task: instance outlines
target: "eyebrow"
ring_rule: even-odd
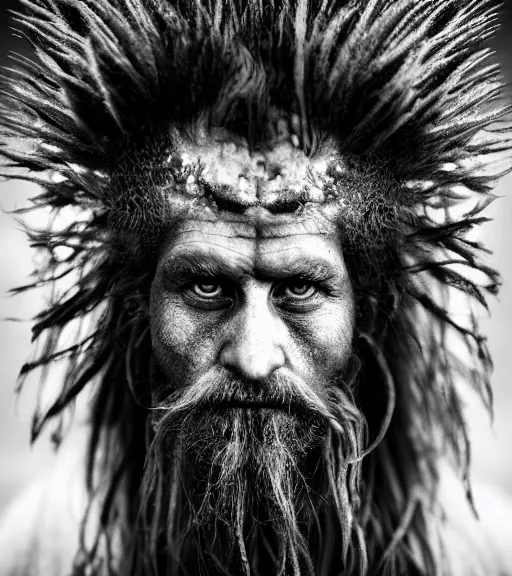
[[[338,271],[336,266],[324,260],[313,259],[304,257],[299,260],[288,262],[283,265],[276,273],[272,274],[272,277],[280,279],[291,277],[299,277],[305,280],[320,282],[329,280],[336,276]]]
[[[271,270],[258,268],[252,270],[240,265],[234,265],[211,254],[195,253],[191,254],[182,254],[170,258],[164,265],[164,275],[168,280],[177,283],[200,277],[227,278],[234,280],[238,280],[246,274],[253,274],[255,278],[266,280],[281,280],[295,277],[314,282],[326,282],[340,276],[338,267],[331,263],[322,259],[315,259],[305,256],[303,258],[287,261],[276,269]],[[342,280],[341,276],[338,280]]]
[[[169,259],[164,266],[164,273],[166,278],[174,282],[178,282],[202,277],[228,277],[234,279],[241,275],[235,273],[234,267],[210,255],[202,254],[183,254]]]

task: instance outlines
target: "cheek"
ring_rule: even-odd
[[[216,357],[218,332],[207,319],[199,317],[188,309],[178,296],[165,293],[156,286],[152,291],[150,307],[150,320],[153,349],[157,360],[166,377],[176,385],[193,376],[204,371],[205,367],[209,367]]]
[[[312,380],[330,381],[338,375],[344,368],[351,354],[354,325],[354,316],[352,306],[347,303],[337,303],[323,307],[313,315],[302,321],[295,332],[295,339],[297,343],[297,350],[300,355],[304,370]]]

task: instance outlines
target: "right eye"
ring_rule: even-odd
[[[205,299],[214,298],[218,298],[224,295],[223,292],[224,292],[223,288],[220,284],[211,282],[207,282],[203,283],[196,283],[192,285],[192,291],[198,296]]]
[[[312,297],[316,294],[317,290],[313,284],[303,281],[299,281],[295,282],[291,282],[284,286],[283,293],[288,297],[300,300],[305,300]]]
[[[211,311],[224,309],[232,304],[234,295],[232,288],[228,283],[219,280],[215,278],[199,278],[192,281],[183,288],[183,296],[187,304],[192,307],[200,310]]]

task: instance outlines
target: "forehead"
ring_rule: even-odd
[[[252,221],[244,221],[241,217],[237,221],[190,219],[183,221],[164,246],[160,258],[172,270],[195,269],[199,262],[204,270],[214,270],[235,276],[246,275],[281,277],[306,273],[310,270],[321,268],[339,276],[345,276],[345,270],[340,239],[334,228],[320,225],[322,221],[310,215],[298,222],[289,221],[267,222],[263,223],[256,218]]]
[[[335,265],[342,262],[341,245],[337,227],[339,204],[328,196],[326,182],[330,177],[328,172],[341,163],[332,145],[327,144],[312,158],[308,157],[290,141],[285,141],[266,151],[251,151],[242,143],[209,135],[208,137],[178,140],[170,160],[181,175],[181,214],[163,248],[164,258],[215,258],[247,268],[274,268],[303,260],[330,260]]]

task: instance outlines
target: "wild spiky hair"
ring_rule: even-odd
[[[480,213],[492,199],[490,192],[499,170],[491,162],[496,154],[509,151],[509,131],[496,125],[508,111],[499,102],[502,86],[486,42],[496,29],[497,11],[492,0],[248,0],[20,0],[25,9],[13,18],[35,48],[35,61],[20,58],[3,84],[0,118],[5,175],[42,184],[44,191],[34,199],[36,209],[73,212],[73,222],[28,232],[35,247],[48,253],[33,285],[56,285],[49,307],[38,315],[32,334],[42,343],[38,356],[22,369],[22,374],[65,360],[68,367],[60,392],[51,407],[34,415],[34,439],[49,420],[62,419],[65,410],[89,383],[97,387],[90,452],[89,489],[94,491],[95,452],[103,445],[113,495],[124,473],[132,490],[144,460],[144,423],[147,412],[136,403],[130,390],[147,385],[150,351],[147,305],[158,245],[170,224],[167,192],[175,177],[167,159],[176,148],[175,136],[202,121],[212,129],[222,127],[254,149],[273,145],[275,114],[288,119],[304,152],[312,157],[326,138],[334,138],[351,171],[341,184],[346,193],[343,245],[357,300],[356,350],[366,361],[359,398],[371,428],[384,418],[375,399],[396,404],[385,440],[370,456],[364,480],[367,507],[361,511],[361,525],[368,530],[369,567],[384,566],[392,573],[430,572],[434,556],[424,538],[426,500],[417,494],[434,494],[439,438],[452,449],[467,480],[469,451],[456,380],[465,377],[490,405],[489,375],[491,362],[472,307],[465,325],[450,315],[446,297],[448,289],[459,290],[472,302],[486,306],[486,293],[497,293],[498,274],[479,260],[484,247],[467,237],[470,230],[486,220]],[[63,332],[77,323],[83,328],[72,342],[63,340]],[[112,499],[108,497],[101,530],[108,532]],[[58,289],[60,280],[72,276],[71,288]],[[424,549],[422,560],[412,560],[417,548]]]

